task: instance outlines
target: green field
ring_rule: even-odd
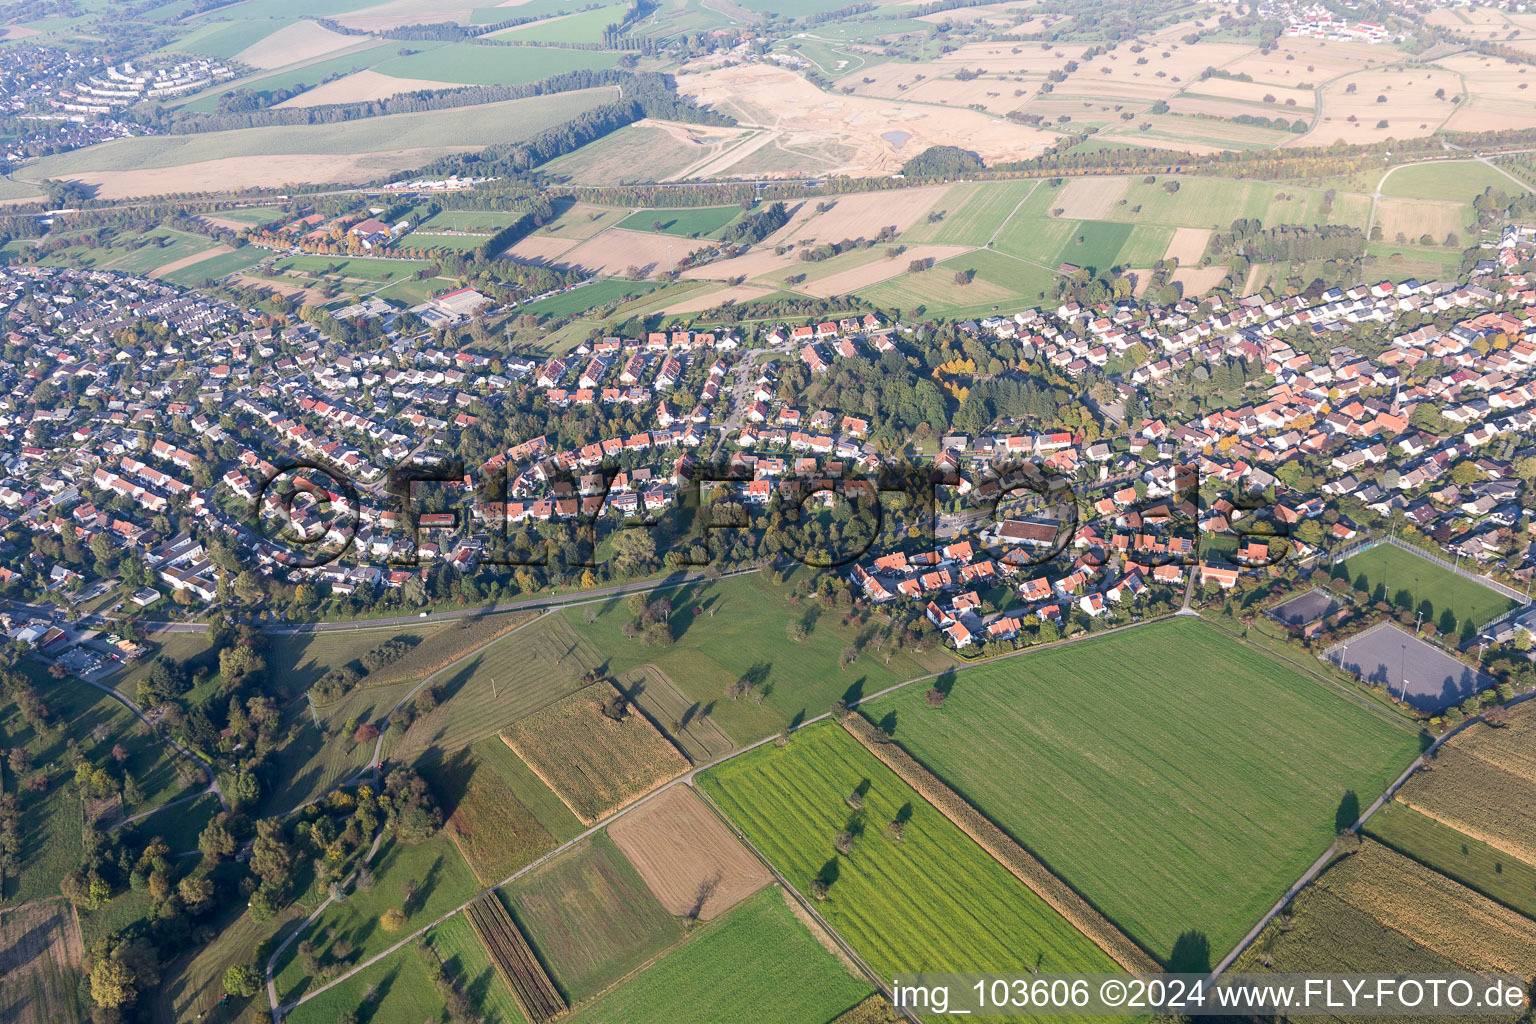
[[[514,882],[504,893],[512,914],[548,968],[558,988],[570,1004],[589,999],[671,946],[683,936],[681,924],[660,905],[633,867],[605,833],[599,833]]]
[[[944,211],[943,218],[933,223],[923,219],[902,234],[902,241],[944,244],[981,246],[985,244],[1021,202],[1034,190],[1038,183],[1033,181],[1011,181],[1007,182],[969,184],[953,186],[934,204],[933,212]]]
[[[694,208],[664,209],[640,209],[619,223],[619,227],[640,231],[654,231],[687,237],[716,237],[719,231],[743,213],[739,205]]]
[[[331,903],[299,936],[312,942],[322,963],[331,962],[336,941],[345,940],[354,951],[343,961],[352,965],[385,950],[402,936],[383,931],[379,919],[388,908],[404,909],[407,917],[404,934],[421,927],[472,897],[480,887],[449,839],[439,836],[414,844],[387,840],[371,863],[376,880],[369,889],[353,889],[343,903]],[[278,961],[275,977],[279,996],[286,1002],[311,989],[315,980],[306,974],[295,940]],[[410,907],[403,907],[403,887],[409,878],[419,882],[419,891]]]
[[[519,312],[546,317],[564,318],[597,307],[645,295],[658,287],[653,283],[611,279],[596,281],[519,307]]]
[[[877,974],[887,977],[909,971],[967,973],[1016,969],[1021,963],[1043,973],[1115,971],[1113,961],[837,725],[823,721],[798,732],[786,747],[762,746],[705,772],[699,779],[703,788],[798,891],[809,893],[816,879],[827,885],[827,896],[816,908]],[[833,840],[843,831],[854,835],[851,854],[836,853]],[[890,838],[887,825],[904,818],[902,839]],[[862,809],[854,812],[846,801],[856,790],[862,790]]]
[[[441,210],[417,226],[419,230],[449,229],[454,230],[494,233],[512,224],[520,215],[515,213],[495,211],[461,210]]]
[[[1116,258],[1132,234],[1132,225],[1121,223],[1088,220],[1080,222],[1071,232],[1052,264],[1070,263],[1082,267],[1092,267],[1104,273],[1118,262]]]
[[[346,278],[383,283],[411,278],[416,272],[428,265],[426,261],[318,255],[301,255],[282,258],[273,265],[280,271],[294,270],[307,275],[318,277],[326,276],[342,279]]]
[[[541,47],[512,47],[485,45],[466,42],[450,44],[386,60],[373,66],[373,70],[393,77],[422,79],[471,85],[515,85],[538,81],[562,72],[611,68],[617,64],[618,54],[613,52]]]
[[[580,833],[581,825],[568,808],[499,737],[489,737],[442,760],[418,767],[431,786],[452,832],[458,833],[456,844],[484,885],[499,883],[550,849]]]
[[[451,290],[459,283],[454,279],[435,277],[422,280],[413,278],[397,281],[373,293],[380,298],[397,302],[407,307],[414,306],[426,301],[434,295]]]
[[[318,86],[321,82],[366,69],[395,55],[399,48],[398,44],[381,43],[339,55],[322,58],[294,67],[268,73],[258,72],[252,76],[206,89],[179,102],[179,109],[197,113],[213,113],[217,110],[220,97],[235,89],[250,90],[265,98],[278,91]],[[419,46],[439,45],[429,42],[415,44]],[[367,42],[363,37],[359,37],[359,44]]]
[[[269,255],[266,251],[248,246],[231,252],[214,255],[163,276],[163,280],[184,287],[201,287],[205,281],[247,271]]]
[[[819,715],[836,700],[874,692],[901,681],[936,671],[953,662],[940,651],[919,657],[903,650],[886,663],[884,655],[870,650],[846,669],[837,669],[841,652],[856,638],[853,631],[837,622],[838,614],[830,609],[815,619],[810,635],[799,645],[787,641],[788,622],[806,616],[808,608],[788,606],[785,590],[770,584],[762,573],[667,591],[674,610],[671,620],[677,643],[667,648],[649,647],[623,636],[622,627],[633,618],[622,602],[605,603],[591,624],[586,623],[584,609],[567,609],[564,617],[595,655],[598,651],[610,674],[619,675],[646,664],[656,664],[690,700],[736,743],[747,743],[777,731],[793,720]],[[763,702],[724,698],[725,687],[745,677],[755,678]]]
[[[149,839],[157,836],[163,839],[174,853],[197,851],[197,838],[215,814],[221,810],[217,797],[210,793],[206,793],[193,800],[160,809],[133,824],[142,837]]]
[[[433,680],[439,694],[439,707],[416,720],[403,736],[393,738],[387,750],[391,759],[409,762],[420,758],[432,760],[495,735],[501,729],[586,685],[581,676],[603,659],[579,640],[559,615],[548,615],[518,628],[491,643]]]
[[[414,248],[463,253],[472,252],[486,244],[489,236],[435,233],[418,229],[410,233],[403,239],[401,244]]]
[[[563,14],[554,18],[514,27],[496,34],[493,38],[510,40],[567,43],[601,43],[606,26],[622,22],[625,12],[624,4],[568,14]]]
[[[355,1013],[358,1019],[369,1024],[421,1024],[425,1020],[447,1020],[444,1004],[426,971],[417,948],[412,944],[325,990],[284,1016],[285,1024],[336,1024],[343,1013]],[[516,1024],[524,1024],[521,1016],[509,1019]]]
[[[249,21],[215,22],[206,23],[174,43],[168,49],[206,56],[228,59],[293,22],[267,20],[249,20]]]
[[[351,630],[331,630],[323,632],[272,636],[269,642],[267,662],[275,678],[280,678],[295,691],[306,690],[328,671],[345,666],[379,645],[397,639],[418,643],[439,630],[441,626],[424,623],[421,628],[406,628],[391,627]]]
[[[925,315],[961,317],[988,313],[995,306],[1012,310],[1040,304],[1057,278],[1054,270],[989,250],[978,250],[950,258],[921,273],[903,275],[859,292],[858,296],[882,308],[910,311],[919,305],[925,306]],[[963,287],[956,284],[955,273],[962,270],[975,271],[975,277]]]
[[[1403,854],[1529,917],[1536,919],[1536,867],[1525,863],[1395,800],[1383,807],[1369,819],[1364,829],[1367,834]]]
[[[1331,575],[1346,578],[1358,589],[1366,590],[1374,600],[1384,600],[1424,612],[1424,621],[1431,622],[1443,633],[1465,635],[1519,604],[1487,587],[1392,545],[1379,544],[1331,568]]]
[[[756,894],[722,918],[696,929],[685,942],[650,967],[572,1015],[571,1024],[709,1024],[749,1020],[759,1024],[818,1024],[830,1021],[868,995],[872,987],[850,973],[795,919],[782,890],[772,887]]]
[[[679,141],[665,129],[650,125],[629,125],[541,166],[541,171],[557,179],[596,184],[621,184],[659,181],[679,173],[700,159],[699,147]]]
[[[155,135],[116,140],[31,162],[18,169],[18,175],[30,181],[90,171],[119,171],[169,167],[208,160],[281,154],[364,154],[446,146],[485,146],[524,139],[612,99],[614,89],[600,88],[447,110],[390,115],[327,125],[274,126],[186,135]]]
[[[524,1024],[525,1018],[506,984],[494,967],[484,946],[463,914],[459,913],[433,928],[429,934],[431,945],[441,959],[448,974],[468,997],[486,1024]]]
[[[1460,160],[1398,167],[1385,176],[1381,189],[1383,195],[1418,199],[1451,200],[1469,202],[1489,188],[1511,194],[1528,191],[1527,187],[1496,169],[1480,161]]]
[[[895,715],[895,739],[1060,875],[1147,950],[1168,963],[1192,964],[1206,948],[1214,965],[1330,842],[1347,792],[1367,806],[1419,751],[1412,730],[1371,712],[1197,620],[1181,618],[963,671],[940,711],[927,708],[920,688],[910,688],[865,707],[876,721]]]
[[[1146,268],[1163,259],[1174,232],[1172,228],[1150,225],[1135,225],[1116,257],[1115,262],[1124,266]]]

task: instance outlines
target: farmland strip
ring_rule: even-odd
[[[876,728],[857,713],[846,718],[842,724],[858,741],[1027,886],[1070,923],[1126,969],[1135,973],[1157,973],[1159,964],[1094,907],[1018,843],[897,744],[876,739]]]
[[[468,905],[466,916],[531,1024],[544,1024],[562,1015],[567,1006],[503,904],[492,892]]]

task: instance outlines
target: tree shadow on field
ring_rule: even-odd
[[[1361,810],[1359,798],[1353,790],[1347,790],[1342,797],[1335,814],[1334,830],[1336,834],[1341,833],[1350,828],[1360,818]]]
[[[841,699],[845,705],[853,706],[863,700],[866,677],[861,676],[850,685],[844,692]]]
[[[830,889],[838,880],[840,873],[839,857],[833,855],[822,867],[816,877]]]
[[[1167,970],[1171,973],[1209,974],[1211,968],[1211,951],[1209,939],[1204,933],[1196,930],[1187,930],[1177,938],[1166,960]]]
[[[957,676],[956,672],[954,668],[948,668],[938,675],[934,681],[933,688],[946,696],[952,692]]]
[[[370,986],[373,998],[361,1002],[356,1013],[359,1024],[369,1024],[384,1006],[385,997],[387,996],[398,976],[398,968],[393,968],[376,985]]]

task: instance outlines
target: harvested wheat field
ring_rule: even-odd
[[[1400,58],[1402,54],[1390,47],[1282,36],[1268,54],[1255,49],[1248,55],[1226,66],[1224,70],[1236,75],[1247,74],[1257,83],[1294,88],[1315,88],[1335,77]],[[1199,91],[1215,80],[1200,83]]]
[[[563,255],[572,249],[583,240],[578,237],[564,237],[534,234],[525,237],[501,253],[502,257],[536,265],[550,265],[560,262]]]
[[[1176,229],[1164,254],[1164,259],[1177,259],[1181,267],[1192,267],[1200,261],[1204,254],[1212,233],[1211,229],[1182,227]]]
[[[265,290],[275,294],[284,296],[303,295],[305,304],[320,305],[329,300],[318,289],[293,282],[279,277],[270,279],[250,274],[238,274],[232,280],[240,286],[257,290]]]
[[[878,259],[819,279],[805,282],[798,289],[818,297],[850,294],[906,273],[911,260],[931,259],[936,263],[972,250],[966,246],[915,245],[908,247],[896,258],[885,258],[882,247],[875,247],[881,255]]]
[[[130,170],[82,171],[65,175],[68,179],[97,187],[96,198],[121,199],[181,192],[220,192],[238,189],[283,187],[292,184],[324,184],[366,181],[387,172],[422,166],[440,157],[483,148],[475,146],[450,146],[361,154],[293,154],[231,157],[173,166]]]
[[[1456,111],[1451,99],[1462,92],[1461,78],[1453,72],[1420,66],[1409,70],[1365,70],[1330,83],[1321,91],[1321,115],[1310,132],[1295,137],[1287,144],[1308,146],[1327,145],[1339,140],[1353,144],[1375,143],[1390,138],[1406,138],[1427,135],[1440,128],[1442,122]],[[1444,98],[1435,96],[1437,91],[1443,92]]]
[[[76,995],[84,946],[75,912],[64,900],[55,898],[0,912],[0,1019],[12,1024],[74,1024],[88,1019]]]
[[[585,824],[590,825],[687,770],[690,762],[641,713],[624,703],[620,720],[610,716],[607,703],[619,695],[607,681],[583,688],[508,727],[502,734],[503,739]]]
[[[800,264],[794,251],[779,254],[768,248],[760,248],[738,257],[684,270],[681,275],[685,279],[714,280],[724,281],[739,276],[752,280]]]
[[[674,916],[711,920],[771,882],[771,875],[706,805],[687,786],[675,786],[610,825],[609,836],[629,860],[663,907]]]
[[[1053,209],[1060,208],[1062,218],[1082,220],[1100,220],[1105,218],[1125,191],[1128,179],[1121,177],[1094,177],[1073,177],[1053,199]]]
[[[931,210],[943,202],[952,186],[941,186],[845,195],[833,198],[831,208],[822,213],[815,213],[815,201],[807,202],[801,212],[809,211],[809,217],[798,223],[794,220],[765,241],[766,245],[797,243],[812,245],[875,237],[886,227],[894,227],[898,235],[908,229]]]
[[[1261,113],[1267,116],[1278,116],[1282,113],[1289,117],[1296,117],[1296,111],[1303,113],[1312,111],[1315,106],[1315,92],[1313,88],[1302,88],[1295,84],[1283,84],[1264,82],[1245,82],[1213,77],[1200,82],[1191,83],[1180,98],[1198,96],[1234,100],[1249,104],[1265,104],[1270,110],[1260,111],[1249,107],[1247,113]]]
[[[897,172],[908,159],[933,145],[950,144],[974,150],[986,161],[1021,159],[1046,147],[1055,136],[1026,126],[1002,121],[971,110],[949,110],[870,97],[826,94],[792,71],[767,65],[745,65],[678,77],[679,92],[701,103],[737,117],[745,125],[771,129],[784,146],[801,146],[812,152],[837,142],[845,150],[827,157],[824,172],[864,176]],[[907,136],[898,149],[885,135],[900,131]],[[712,173],[731,173],[731,166],[718,161],[710,167]]]
[[[1467,232],[1472,213],[1470,205],[1465,203],[1395,198],[1383,198],[1377,205],[1376,224],[1381,227],[1385,241],[1396,241],[1400,234],[1405,241],[1417,241],[1423,233],[1431,234],[1438,244],[1450,233],[1461,235]]]
[[[1171,276],[1172,280],[1182,285],[1184,294],[1188,296],[1202,295],[1218,285],[1226,278],[1226,267],[1187,267],[1176,270]]]
[[[1470,971],[1506,971],[1528,976],[1536,971],[1536,923],[1471,889],[1371,840],[1365,840],[1360,850],[1317,877],[1316,885],[1395,931]]]
[[[301,93],[276,105],[280,108],[311,107],[382,100],[403,93],[415,91],[460,88],[458,84],[420,79],[396,78],[370,70],[361,70]]]
[[[1416,772],[1399,792],[1401,802],[1529,864],[1536,865],[1536,824],[1529,811],[1536,801],[1536,706],[1528,702],[1511,710],[1506,726],[1472,725],[1446,743],[1430,763],[1430,770]]]
[[[576,267],[593,274],[644,278],[670,270],[689,253],[713,243],[663,234],[657,234],[614,228],[583,242],[553,261],[561,266]]]
[[[235,61],[260,69],[272,69],[310,60],[371,41],[368,37],[352,36],[332,31],[312,21],[301,21],[281,28],[243,50],[234,57]]]
[[[1167,42],[1160,47],[1147,47],[1139,54],[1132,52],[1131,47],[1139,44],[1127,42],[1093,59],[1080,62],[1078,69],[1068,75],[1066,81],[1058,85],[1053,95],[1088,98],[1098,101],[1118,100],[1128,103],[1151,103],[1159,99],[1168,99],[1188,83],[1193,82],[1200,71],[1209,66],[1221,66],[1252,52],[1253,47],[1244,44]],[[1140,59],[1146,59],[1149,63],[1139,64]]]
[[[1448,130],[1475,132],[1526,128],[1536,126],[1536,67],[1472,54],[1463,54],[1437,61],[1440,66],[1463,76],[1469,95],[1446,124]]]

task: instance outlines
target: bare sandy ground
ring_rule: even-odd
[[[592,273],[629,276],[629,268],[636,268],[638,276],[646,277],[669,269],[690,252],[706,243],[691,239],[614,228],[582,243],[560,256],[558,262],[562,265],[579,267]]]
[[[19,25],[13,25],[0,28],[0,39],[4,39],[8,40],[25,38],[39,34],[38,30]]]
[[[1164,259],[1177,258],[1181,267],[1189,268],[1194,266],[1203,256],[1211,234],[1211,230],[1203,228],[1181,227],[1176,229],[1164,255]]]
[[[1388,138],[1407,138],[1428,135],[1438,129],[1444,120],[1458,111],[1450,100],[1462,91],[1461,77],[1450,71],[1419,66],[1403,70],[1372,69],[1358,72],[1331,83],[1322,90],[1322,115],[1311,131],[1288,141],[1289,145],[1327,145],[1339,140],[1354,144],[1379,142]],[[1444,99],[1435,97],[1436,90],[1444,90]],[[1355,93],[1348,92],[1349,85],[1355,85]],[[1386,127],[1378,126],[1384,119]]]
[[[559,261],[561,256],[576,246],[582,239],[575,237],[569,237],[550,235],[528,235],[503,252],[504,257],[537,265],[548,265]]]
[[[242,286],[258,289],[266,289],[283,296],[302,295],[307,304],[319,304],[328,300],[316,289],[298,284],[282,278],[268,279],[252,275],[236,275],[233,280]]]
[[[149,275],[154,278],[160,278],[213,257],[234,251],[232,246],[221,244],[211,248],[171,262],[156,268]]]
[[[235,56],[234,60],[262,69],[277,68],[316,58],[340,50],[356,46],[362,39],[332,31],[314,22],[302,21],[284,27],[245,49]]]
[[[281,108],[300,107],[305,108],[333,104],[364,102],[384,99],[402,93],[420,90],[458,88],[459,84],[429,80],[393,77],[370,70],[362,70],[306,91],[276,105]]]
[[[679,91],[702,103],[738,117],[747,126],[761,126],[774,132],[784,146],[792,146],[825,162],[822,172],[870,175],[894,173],[913,156],[934,145],[949,144],[971,149],[990,162],[1024,158],[1039,151],[1055,137],[1051,134],[967,110],[951,110],[870,97],[825,94],[791,71],[767,65],[747,65],[678,76]],[[769,176],[788,176],[804,173],[799,167],[778,171],[758,165],[754,173]],[[711,165],[712,173],[731,173],[731,164],[723,160]],[[886,135],[898,132],[906,134],[899,146]]]
[[[893,226],[898,234],[908,229],[938,204],[950,190],[948,185],[930,187],[852,194],[835,197],[832,208],[819,214],[814,210],[818,200],[808,201],[786,227],[767,239],[765,245],[791,241],[818,244],[876,236],[884,227]]]
[[[1127,186],[1127,178],[1078,177],[1070,179],[1054,201],[1053,209],[1059,206],[1063,211],[1061,216],[1065,218],[1095,220],[1104,218],[1123,194]]]
[[[662,905],[674,915],[710,920],[772,881],[766,869],[703,804],[687,787],[673,787],[615,822],[608,831]]]
[[[1226,267],[1212,267],[1204,268],[1182,268],[1174,272],[1171,279],[1182,284],[1186,295],[1191,296],[1202,295],[1218,284],[1226,277]]]
[[[389,171],[422,166],[441,156],[480,149],[484,147],[434,147],[373,154],[292,154],[257,157],[231,157],[176,166],[125,171],[83,171],[66,177],[98,188],[97,198],[117,199],[182,192],[222,191],[255,187],[280,187],[285,184],[346,182],[371,179]]]

